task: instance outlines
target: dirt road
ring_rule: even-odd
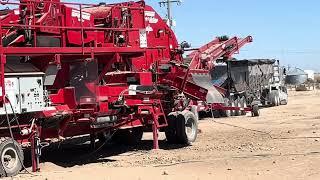
[[[255,118],[249,117],[236,117],[225,119],[207,119],[201,121],[199,127],[201,131],[195,144],[188,147],[179,147],[167,144],[162,140],[159,146],[163,149],[156,151],[150,150],[152,146],[150,135],[146,134],[142,145],[137,147],[122,147],[111,145],[106,145],[97,152],[90,153],[88,145],[65,145],[47,150],[42,158],[43,162],[41,166],[42,171],[34,176],[27,174],[18,175],[17,179],[58,179],[102,179],[109,180],[114,179],[147,180],[196,179],[234,179],[238,180],[247,179],[311,179],[320,179],[320,92],[292,92],[290,96],[289,105],[261,110],[261,117]]]

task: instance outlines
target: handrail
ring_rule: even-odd
[[[47,3],[63,5],[67,5],[82,6],[88,6],[84,8],[92,7],[96,7],[98,6],[97,4],[81,3],[63,2],[59,1],[61,2],[48,1],[44,0],[40,2]],[[142,10],[145,8],[141,7],[135,7],[120,5],[123,3],[118,3],[116,4],[107,4],[103,6],[108,7],[116,7],[118,6],[122,8],[126,8],[134,10]],[[1,5],[28,5],[28,3],[18,2],[9,2],[12,1],[18,1],[16,0],[9,0],[6,2],[0,2]],[[39,1],[35,0],[28,0],[28,2],[39,3]]]
[[[79,30],[83,29],[84,30],[94,31],[96,30],[113,31],[138,31],[141,29],[137,28],[109,28],[91,27],[82,27],[64,26],[53,26],[35,25],[31,25],[13,24],[2,24],[2,27],[10,27],[8,28],[17,27],[22,27],[27,28],[25,27],[38,28],[43,28],[47,27],[61,29]],[[1,19],[0,21],[1,23]]]
[[[192,52],[188,55],[191,59],[190,66],[191,69],[202,69],[205,67],[201,67],[201,64],[205,62],[209,62],[209,61],[213,62],[220,58],[231,58],[231,56],[237,52],[242,47],[246,44],[252,42],[252,38],[251,36],[247,36],[246,38],[241,39],[237,37],[235,37],[222,41],[218,38],[217,38],[196,50]]]

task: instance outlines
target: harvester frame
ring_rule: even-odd
[[[113,135],[119,131],[124,131],[136,140],[141,139],[143,131],[148,130],[153,132],[153,148],[158,149],[158,130],[165,131],[168,142],[191,144],[197,136],[197,107],[188,101],[205,101],[208,90],[196,84],[189,79],[190,68],[183,63],[182,53],[184,49],[179,45],[173,32],[153,9],[143,1],[135,2],[127,2],[109,5],[103,4],[96,5],[77,3],[65,3],[58,0],[47,1],[33,0],[22,0],[18,2],[3,1],[3,5],[17,6],[16,9],[2,11],[0,21],[0,82],[1,91],[0,98],[3,122],[0,126],[1,145],[7,144],[0,149],[2,155],[10,156],[8,149],[14,151],[19,166],[15,166],[10,169],[1,160],[0,176],[11,176],[17,174],[23,166],[23,158],[20,152],[23,146],[31,148],[32,171],[39,171],[39,158],[41,150],[41,146],[46,145],[54,139],[63,140],[67,137],[89,134],[93,145],[96,138],[104,139],[106,134]],[[221,104],[215,106],[225,109],[235,109]],[[30,79],[30,84],[22,79],[26,76]],[[235,52],[225,49],[230,55]],[[27,89],[26,95],[20,92]],[[247,108],[246,111],[252,111],[252,108]]]

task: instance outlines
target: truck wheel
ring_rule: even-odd
[[[213,118],[221,118],[222,115],[221,110],[214,110],[211,112],[209,113],[212,114]]]
[[[222,118],[223,117],[230,117],[231,115],[231,110],[220,110]],[[230,106],[230,102],[229,99],[225,98],[224,101],[224,106],[226,107]]]
[[[188,111],[184,111],[171,115],[168,116],[168,126],[165,130],[165,131],[167,142],[172,143],[189,145],[195,141],[197,137],[198,129],[198,122],[195,116],[192,112]]]
[[[277,102],[276,106],[279,106],[280,104],[280,99],[277,95],[276,98]]]
[[[195,116],[192,112],[188,111],[183,111],[178,115],[176,120],[177,128],[176,130],[178,143],[183,144],[189,145],[195,141],[197,137],[198,129],[198,122]]]
[[[136,128],[128,129],[121,129],[116,132],[115,133],[112,138],[113,141],[119,144],[131,145],[135,145],[140,143],[142,139],[143,133],[143,128],[141,127],[134,127]]]
[[[235,102],[232,98],[230,101],[230,105],[231,107],[235,107]],[[235,116],[236,113],[235,110],[231,110],[231,116]]]
[[[274,95],[273,96],[271,104],[272,102],[272,106],[277,106],[277,97],[278,96]]]
[[[199,115],[197,106],[193,105],[191,107],[191,112],[195,115],[197,122],[199,119]]]
[[[16,141],[11,138],[6,138],[2,137],[0,141],[1,164],[1,168],[0,172],[2,177],[4,176],[9,177],[17,175],[21,170],[23,166],[22,164],[24,161],[24,156],[22,148]]]
[[[243,97],[241,99],[241,108],[247,108],[247,104],[246,99],[247,98]],[[241,110],[241,115],[246,115],[246,111],[245,110]]]
[[[165,131],[166,139],[168,143],[173,143],[171,144],[177,143],[178,139],[177,141],[176,125],[176,122],[177,116],[173,115],[169,115],[167,118],[168,122],[168,127],[165,128]]]
[[[240,99],[239,98],[235,100],[235,107],[236,107],[240,108],[241,106]],[[235,116],[240,116],[241,115],[241,111],[239,110],[235,110]]]
[[[257,117],[260,116],[260,112],[259,107],[258,105],[253,105],[252,108],[252,115],[253,117]]]

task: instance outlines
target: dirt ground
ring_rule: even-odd
[[[26,174],[21,174],[14,179],[83,179],[97,179],[110,180],[114,179],[149,180],[167,180],[180,179],[189,180],[216,179],[229,180],[234,179],[238,180],[247,179],[311,179],[320,179],[320,91],[311,91],[307,92],[290,92],[289,105],[262,109],[260,117],[254,118],[249,116],[218,119],[207,119],[200,121],[199,128],[201,132],[198,137],[197,142],[188,147],[180,147],[168,144],[163,141],[160,142],[161,150],[153,151],[150,133],[145,135],[142,146],[131,147],[107,145],[92,153],[88,144],[80,145],[74,144],[70,145],[62,144],[44,151],[41,166],[41,172],[34,175]]]

